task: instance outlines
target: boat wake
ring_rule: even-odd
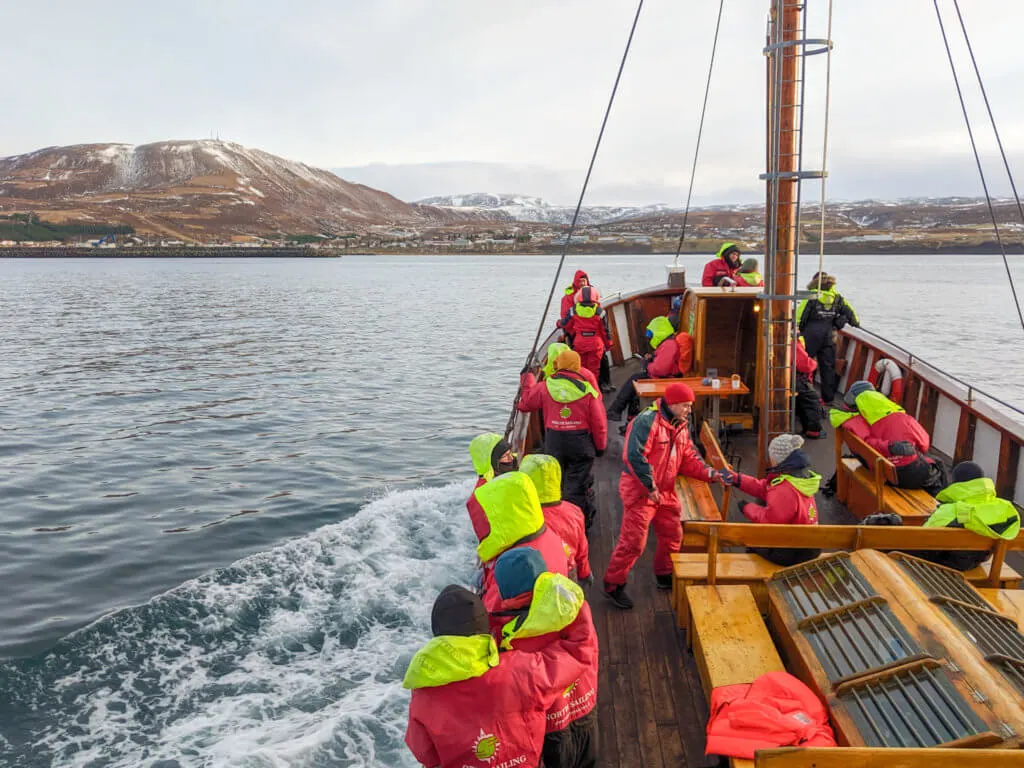
[[[390,493],[367,504],[351,518],[182,585],[142,605],[113,613],[66,637],[44,655],[0,663],[0,764],[26,766],[302,766],[415,766],[403,743],[408,697],[400,684],[407,662],[429,634],[429,611],[436,593],[447,583],[471,580],[475,539],[462,507],[472,484],[458,483],[443,487]]]

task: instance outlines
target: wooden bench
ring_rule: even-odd
[[[1024,534],[1012,541],[988,539],[964,529],[875,526],[775,525],[768,524],[684,522],[684,553],[673,554],[673,603],[680,627],[686,629],[691,621],[685,595],[687,586],[704,583],[748,586],[763,611],[767,604],[766,582],[781,568],[755,554],[719,552],[722,546],[763,547],[780,547],[851,551],[862,549],[909,551],[920,550],[954,550],[991,551],[993,555],[990,566],[980,566],[964,573],[964,577],[973,584],[1016,590],[1021,584],[1022,576],[1004,562],[1007,551],[1024,549]]]
[[[990,749],[922,748],[897,749],[845,747],[823,748],[808,748],[789,747],[756,751],[755,768],[1024,768],[1024,750]]]
[[[765,673],[785,670],[784,665],[749,589],[744,586],[693,586],[688,588],[686,598],[692,608],[692,631],[687,634],[688,642],[692,647],[706,697],[710,701],[711,691],[716,687],[752,682]],[[730,758],[730,764],[736,767],[752,768],[753,760]]]
[[[696,521],[719,522],[725,518],[728,508],[730,488],[725,490],[721,505],[717,503],[707,482],[687,477],[679,476],[676,483],[676,491],[681,503],[681,516],[683,521]],[[701,430],[701,439],[706,451],[708,463],[717,469],[729,466],[709,424],[705,421]],[[682,552],[703,551],[702,549],[689,549],[684,541]]]
[[[837,480],[837,497],[856,516],[861,519],[878,511],[899,514],[905,525],[921,525],[934,512],[938,505],[935,499],[924,490],[897,488],[896,466],[860,438],[839,426],[835,429]],[[856,458],[843,458],[842,453],[844,443],[854,453],[866,462],[867,467]]]

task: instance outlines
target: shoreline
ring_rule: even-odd
[[[5,246],[0,249],[0,258],[24,259],[63,258],[110,258],[133,259],[160,258],[302,258],[306,259],[341,258],[347,255],[360,256],[540,256],[561,254],[561,247],[548,247],[525,250],[485,250],[424,248],[382,249],[343,249],[288,247],[237,248],[213,246],[136,248],[44,247]],[[828,247],[826,253],[830,256],[859,255],[925,256],[930,255],[986,255],[1002,253],[995,242],[928,246],[917,244],[871,243],[863,244],[837,243]],[[575,256],[598,255],[656,255],[675,257],[675,251],[622,246],[618,247],[571,247],[567,253]],[[1006,254],[1024,254],[1024,243],[1006,243]],[[707,256],[709,252],[685,250],[681,256]],[[806,248],[804,255],[813,253],[812,249]],[[758,248],[750,253],[763,253]]]

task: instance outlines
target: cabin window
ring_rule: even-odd
[[[905,668],[881,678],[876,677],[848,684],[838,694],[839,701],[844,704],[868,747],[907,748],[932,747],[987,732],[987,727],[962,698],[945,671],[929,662],[917,668]]]

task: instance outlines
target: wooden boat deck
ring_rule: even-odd
[[[620,423],[609,423],[609,449],[595,464],[595,482],[599,511],[590,535],[590,557],[595,576],[590,602],[600,642],[599,700],[598,711],[601,746],[601,766],[635,766],[647,768],[701,768],[718,765],[718,758],[705,756],[705,728],[709,712],[693,655],[687,649],[670,603],[670,592],[657,590],[653,574],[654,534],[650,535],[645,553],[630,575],[628,593],[636,604],[632,611],[621,611],[601,596],[601,580],[618,535],[623,510],[618,492],[623,438],[618,434]],[[826,480],[834,471],[834,444],[830,433],[828,439],[806,442],[804,448],[812,458],[815,468]],[[740,469],[750,474],[756,467],[756,437],[747,431],[724,446],[727,453],[741,457]],[[857,521],[840,503],[819,495],[821,523],[853,524]],[[734,492],[728,520],[742,521],[735,503],[748,497]],[[615,383],[625,378],[628,368],[612,369]]]

